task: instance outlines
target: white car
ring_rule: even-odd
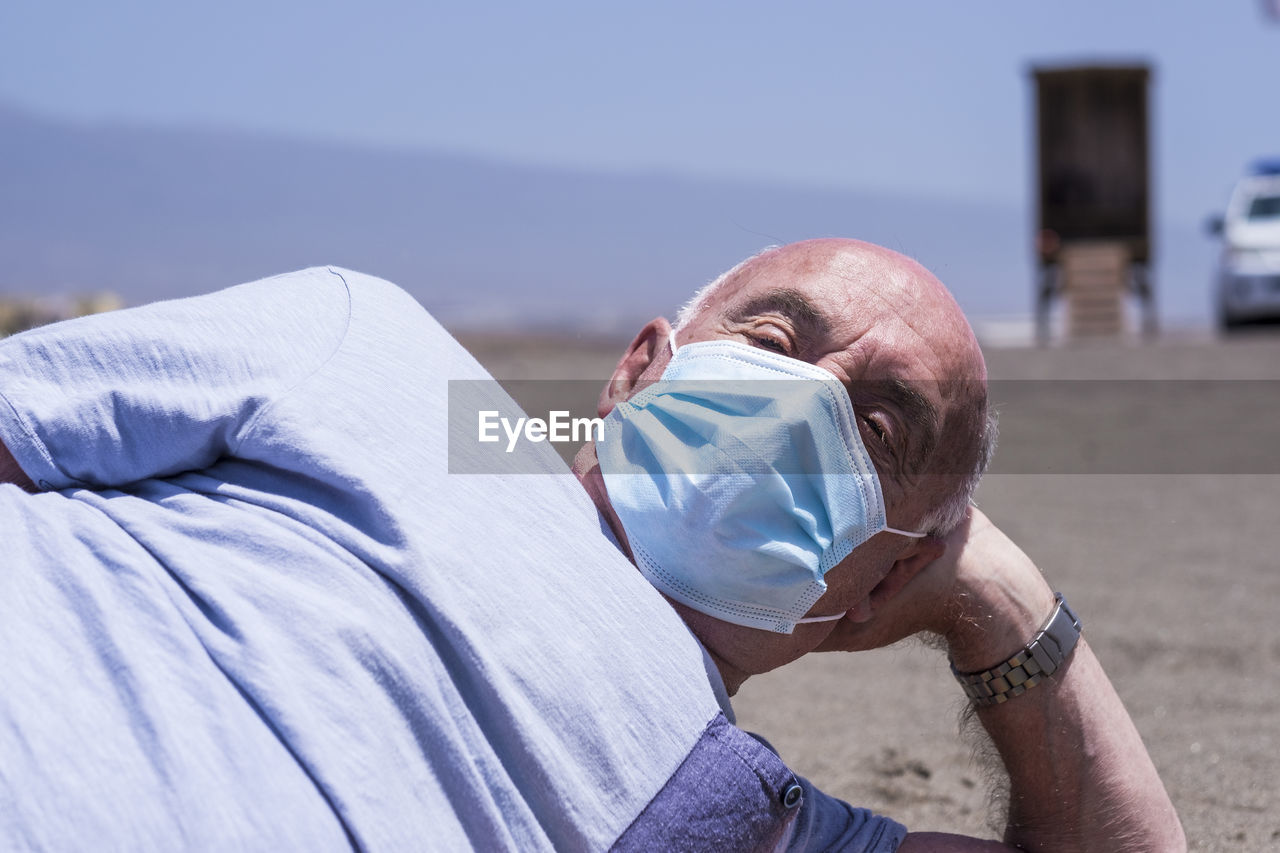
[[[1211,220],[1211,230],[1223,238],[1217,282],[1219,318],[1223,329],[1231,329],[1251,322],[1280,320],[1280,161],[1268,161],[1257,166],[1252,174],[1242,179],[1234,189],[1224,217]]]

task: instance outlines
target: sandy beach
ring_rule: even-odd
[[[1280,851],[1280,580],[1274,543],[1280,515],[1280,335],[1263,333],[1220,341],[1114,343],[1041,349],[992,349],[986,354],[1002,425],[1001,450],[979,493],[979,505],[1035,559],[1054,587],[1067,595],[1085,624],[1085,633],[1125,702],[1180,812],[1192,850]],[[911,827],[997,837],[984,764],[973,757],[981,742],[960,732],[962,698],[941,654],[910,641],[875,653],[815,655],[747,683],[734,701],[739,724],[768,738],[792,767],[832,794],[894,817]],[[495,376],[518,386],[520,380],[572,379],[579,406],[588,408],[626,342],[471,334],[460,337]]]

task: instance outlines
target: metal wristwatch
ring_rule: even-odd
[[[960,673],[952,663],[952,671],[967,695],[977,706],[983,707],[1002,703],[1027,691],[1055,672],[1073,651],[1081,634],[1081,623],[1065,601],[1064,597],[1058,592],[1054,612],[1028,645],[1012,657],[993,668],[978,673]]]

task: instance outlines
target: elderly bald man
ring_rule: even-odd
[[[987,415],[985,364],[971,328],[945,287],[923,267],[898,253],[856,240],[812,240],[767,251],[738,265],[699,293],[680,315],[674,339],[682,344],[723,339],[768,349],[826,369],[848,388],[883,488],[887,514],[896,527],[928,531],[932,536],[913,540],[882,530],[826,574],[827,589],[809,615],[845,614],[840,620],[798,626],[791,634],[768,634],[708,616],[684,601],[671,601],[714,659],[731,695],[750,675],[769,671],[814,650],[861,650],[879,647],[923,631],[942,636],[958,672],[984,672],[1021,652],[1055,609],[1055,596],[1033,563],[978,510],[966,507],[995,440]],[[1038,688],[1000,703],[983,703],[977,711],[1012,776],[1012,807],[1005,841],[1022,849],[1177,849],[1185,847],[1180,824],[1138,735],[1087,643],[1082,639],[1061,668]],[[670,359],[668,322],[659,317],[639,332],[599,401],[601,415],[662,374]],[[591,445],[575,460],[575,472],[624,544],[627,532],[612,507]],[[926,833],[908,836],[901,850],[978,850],[988,846],[963,838]],[[894,395],[904,382],[914,393]]]
[[[659,318],[640,330],[599,399],[605,433],[579,453],[572,478],[546,443],[524,447],[524,473],[460,473],[487,449],[452,424],[459,384],[480,384],[509,412],[484,371],[411,299],[389,283],[335,268],[308,270],[212,294],[39,329],[0,343],[0,479],[0,522],[7,539],[0,614],[0,837],[8,847],[495,849],[716,849],[985,850],[1004,845],[940,834],[911,834],[891,820],[825,796],[734,723],[730,698],[746,678],[818,650],[873,648],[924,630],[941,636],[1014,783],[1007,843],[1027,849],[1176,849],[1184,845],[1177,819],[1134,728],[1066,607],[1013,544],[967,503],[990,449],[982,358],[966,322],[940,283],[907,257],[855,241],[813,241],[766,251],[723,275],[685,307],[676,330]]]

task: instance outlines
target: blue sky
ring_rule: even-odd
[[[631,171],[664,171],[1027,204],[1031,196],[1031,65],[1081,61],[1149,61],[1155,68],[1153,93],[1157,222],[1191,224],[1220,207],[1244,164],[1260,155],[1280,153],[1280,114],[1273,91],[1280,76],[1280,24],[1265,18],[1260,0],[1221,0],[1215,3],[1081,0],[1071,4],[916,2],[651,2],[640,4],[557,2],[495,4],[230,0],[216,5],[124,0],[110,4],[7,0],[0,11],[0,99],[56,116],[236,127],[382,145],[452,150],[526,162]]]

